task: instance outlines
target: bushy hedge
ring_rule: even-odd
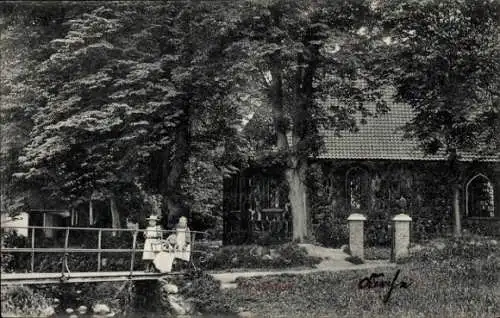
[[[500,238],[500,218],[480,219],[472,219],[474,218],[467,219],[467,218],[463,220],[463,227],[470,231],[472,233],[479,235],[491,235]]]
[[[498,241],[490,237],[486,237],[474,235],[469,235],[459,238],[452,238],[436,240],[430,242],[423,246],[415,247],[412,250],[412,258],[417,261],[428,262],[435,262],[457,258],[471,259],[488,258],[500,256],[500,246]]]
[[[284,244],[272,247],[264,247],[256,245],[230,246],[226,246],[203,256],[205,259],[200,262],[203,269],[210,270],[214,270],[236,268],[285,268],[301,266],[311,267],[318,263],[322,260],[317,257],[312,257],[308,255],[305,249],[293,243]]]

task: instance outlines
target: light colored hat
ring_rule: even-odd
[[[148,220],[153,220],[158,221],[159,219],[160,218],[156,215],[152,215],[147,218],[145,219]]]

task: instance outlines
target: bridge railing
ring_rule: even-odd
[[[12,272],[57,272],[59,268],[62,273],[73,271],[122,271],[129,270],[131,274],[135,271],[141,270],[142,256],[137,254],[150,250],[144,249],[144,233],[147,229],[111,228],[27,226],[26,227],[2,225],[2,247],[0,253],[2,257],[2,272],[7,268]],[[190,240],[191,252],[195,251],[195,242],[204,236],[205,232],[190,231]],[[170,234],[175,234],[177,230],[161,230],[162,238],[166,239]],[[27,233],[26,237],[7,234],[17,230]],[[111,260],[115,260],[114,264],[109,264]],[[96,254],[95,258],[89,257]],[[8,262],[14,262],[9,266]],[[82,266],[86,270],[81,270]]]

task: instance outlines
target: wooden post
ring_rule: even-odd
[[[65,251],[68,249],[69,245],[69,232],[70,228],[68,227],[66,228],[65,239],[65,247],[64,245]]]
[[[101,249],[102,233],[102,229],[99,229],[98,234],[98,244],[97,249],[99,250],[98,255],[98,266],[97,271],[99,272],[101,268]]]
[[[134,266],[135,256],[136,244],[137,234],[137,230],[138,229],[134,230],[133,235],[132,251],[131,258],[130,270],[130,274],[132,277]]]
[[[69,247],[69,232],[70,228],[68,226],[66,229],[65,237],[64,254],[62,266],[62,272],[64,275],[65,266],[67,267],[68,245]]]
[[[31,272],[34,272],[34,264],[35,246],[35,228],[33,228],[32,229],[31,247],[32,248],[31,257]]]

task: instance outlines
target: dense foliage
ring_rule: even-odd
[[[283,168],[292,212],[293,238],[301,241],[311,235],[310,215],[305,198],[309,158],[322,150],[321,130],[354,130],[371,116],[387,110],[379,90],[386,84],[395,85],[397,98],[411,105],[418,115],[407,127],[407,132],[421,141],[426,151],[435,152],[442,148],[451,153],[468,149],[497,151],[499,60],[498,23],[498,1],[313,1],[254,0],[228,3],[198,1],[170,2],[52,3],[48,5],[25,3],[2,3],[1,120],[2,141],[1,160],[2,210],[10,213],[37,208],[94,210],[99,215],[112,214],[106,222],[115,227],[123,226],[126,216],[140,221],[150,212],[162,214],[164,226],[172,226],[180,214],[189,215],[196,229],[221,228],[221,179],[252,162],[257,165],[275,163]],[[377,107],[368,110],[367,102]]]
[[[355,129],[357,123],[352,114],[360,111],[365,118],[372,113],[364,106],[367,101],[375,102],[380,101],[380,95],[375,90],[383,81],[373,81],[371,70],[372,62],[378,51],[370,36],[365,37],[359,29],[372,31],[373,14],[368,2],[321,1],[317,3],[306,1],[256,1],[247,10],[243,11],[238,25],[237,34],[240,38],[233,45],[238,57],[244,60],[238,64],[256,79],[272,118],[272,130],[275,136],[275,146],[266,152],[264,157],[268,158],[270,153],[286,168],[283,176],[288,184],[288,197],[292,210],[293,238],[302,241],[311,235],[311,227],[304,197],[306,173],[309,158],[320,151],[322,143],[319,131],[324,128],[338,130]],[[384,103],[378,102],[377,111],[385,110]]]
[[[1,97],[0,118],[0,136],[1,140],[0,155],[0,179],[1,211],[16,212],[23,208],[29,198],[28,192],[29,188],[26,184],[18,184],[12,175],[21,169],[18,158],[22,153],[22,149],[29,141],[29,134],[33,124],[32,118],[38,106],[43,100],[44,92],[33,84],[37,76],[35,70],[38,64],[48,57],[45,44],[51,39],[61,35],[64,30],[61,26],[66,13],[65,9],[53,3],[48,5],[19,6],[12,4],[2,4],[0,16],[0,32],[2,39],[0,46],[2,57],[0,61],[0,93]],[[81,12],[82,6],[76,5],[67,11]]]
[[[204,258],[200,265],[207,270],[220,270],[232,268],[240,268],[244,269],[257,268],[282,268],[299,267],[303,266],[308,267],[312,267],[320,262],[320,258],[309,256],[305,249],[295,244],[290,243],[268,247],[256,245],[232,246],[225,246],[204,256]]]
[[[442,150],[452,154],[456,151],[468,150],[481,151],[486,154],[498,154],[500,143],[498,136],[500,105],[500,40],[498,36],[500,29],[499,19],[500,1],[469,1],[447,0],[445,1],[383,1],[380,10],[383,14],[382,21],[389,36],[388,63],[397,63],[396,67],[387,66],[384,72],[392,78],[397,91],[397,98],[411,105],[416,112],[416,116],[406,127],[409,134],[418,138],[426,151],[433,153]]]
[[[127,215],[142,219],[147,212],[164,212],[166,222],[181,213],[189,214],[188,205],[199,215],[219,214],[220,195],[211,196],[207,203],[213,207],[196,205],[208,196],[203,190],[211,191],[220,178],[199,178],[198,174],[222,175],[221,170],[225,165],[220,146],[230,145],[241,115],[241,103],[232,87],[235,82],[226,72],[218,53],[224,48],[224,21],[218,12],[219,8],[202,4],[156,4],[152,6],[112,3],[96,7],[94,3],[72,9],[60,2],[57,12],[49,14],[40,5],[28,11],[27,6],[8,4],[2,14],[13,31],[41,18],[46,19],[57,16],[48,27],[59,29],[34,42],[30,33],[13,35],[37,45],[37,53],[18,68],[31,66],[31,82],[20,76],[1,77],[9,84],[5,88],[22,84],[39,93],[32,108],[21,106],[15,109],[27,126],[26,140],[13,150],[7,147],[9,160],[1,177],[15,175],[22,190],[35,190],[27,202],[1,209],[10,212],[43,206],[81,207],[91,200],[98,201],[108,200],[113,216],[113,226],[119,226]],[[11,98],[19,105],[28,97],[17,93]],[[15,50],[6,61],[14,65]],[[25,18],[21,21],[11,18],[17,14]],[[2,115],[9,116],[9,109],[2,109]],[[33,198],[47,196],[39,202]],[[12,135],[7,144],[15,143]],[[5,129],[11,126],[10,119],[6,123]],[[14,39],[8,45],[15,48]],[[189,158],[192,166],[185,166]]]

